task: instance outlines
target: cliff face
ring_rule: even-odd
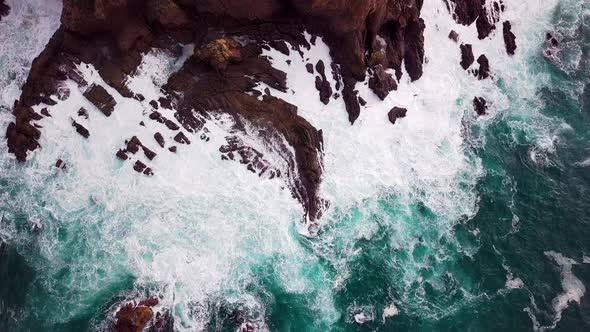
[[[402,60],[411,79],[416,80],[422,75],[424,22],[419,18],[423,0],[249,0],[64,0],[61,26],[42,53],[34,62],[20,99],[14,106],[15,121],[9,125],[7,132],[8,149],[22,162],[37,147],[42,131],[33,122],[47,115],[34,112],[32,107],[39,104],[53,105],[57,102],[51,98],[60,82],[70,78],[85,87],[84,81],[75,68],[78,63],[94,64],[103,79],[124,97],[142,99],[127,89],[125,79],[137,69],[143,54],[154,48],[166,49],[176,53],[179,44],[195,43],[196,52],[163,88],[166,97],[153,102],[151,120],[169,124],[156,110],[158,105],[174,106],[176,118],[183,128],[168,128],[181,131],[177,136],[179,143],[191,143],[183,132],[195,133],[202,129],[207,118],[216,113],[222,112],[234,116],[239,131],[241,117],[267,130],[267,134],[283,137],[295,153],[286,158],[291,166],[290,175],[293,194],[304,205],[309,221],[319,218],[327,203],[318,197],[322,166],[322,138],[320,133],[297,113],[296,107],[269,95],[261,96],[254,88],[259,81],[286,92],[286,75],[272,67],[268,59],[260,56],[264,48],[272,47],[284,53],[310,47],[303,35],[304,30],[324,38],[330,47],[335,64],[316,64],[322,75],[316,83],[323,102],[329,103],[333,91],[324,75],[327,67],[338,80],[337,92],[341,89],[351,124],[360,114],[359,100],[355,86],[368,72],[372,81],[371,87],[383,98],[398,85],[385,69],[394,68],[398,81],[402,74]],[[237,154],[248,168],[261,174],[266,171],[261,155],[232,141],[219,150],[231,160]],[[97,105],[109,103],[109,97],[102,94],[102,102],[90,100]],[[120,150],[116,156],[126,160],[128,151]],[[91,135],[86,129],[74,123],[75,130]],[[145,170],[144,174],[150,174],[151,169],[145,165],[135,168]],[[286,157],[289,149],[285,146],[280,148]],[[107,116],[112,112],[112,108],[103,112]],[[285,41],[295,49],[290,51]],[[249,41],[238,44],[237,39]]]

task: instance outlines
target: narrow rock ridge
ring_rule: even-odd
[[[297,114],[297,108],[268,94],[262,96],[254,89],[260,81],[280,91],[287,91],[286,74],[273,68],[266,57],[261,56],[263,49],[272,47],[285,54],[311,47],[302,32],[323,37],[330,48],[334,64],[311,64],[318,76],[316,82],[322,102],[329,103],[333,91],[326,77],[330,74],[338,81],[337,91],[341,89],[351,124],[360,114],[360,100],[355,89],[356,82],[364,80],[368,69],[372,74],[374,91],[382,98],[397,87],[396,81],[402,77],[402,61],[411,80],[421,78],[424,54],[423,21],[420,17],[423,0],[373,0],[363,1],[341,0],[261,0],[254,3],[240,0],[124,0],[112,1],[102,0],[84,1],[64,0],[61,25],[44,50],[33,63],[29,76],[14,107],[15,121],[9,125],[6,136],[9,150],[20,161],[25,161],[29,152],[39,147],[39,139],[42,133],[32,122],[45,116],[32,110],[34,105],[56,105],[56,99],[67,99],[67,95],[58,94],[57,87],[69,78],[86,90],[85,96],[106,116],[110,116],[114,108],[114,100],[102,87],[88,86],[76,68],[79,63],[93,64],[105,82],[124,97],[141,100],[143,96],[136,96],[126,87],[126,79],[136,71],[144,54],[157,47],[176,54],[181,44],[195,44],[195,52],[161,90],[167,97],[150,103],[153,109],[149,119],[165,124],[168,129],[177,132],[174,141],[179,144],[191,144],[185,133],[201,134],[201,140],[208,141],[205,123],[217,113],[229,114],[235,119],[237,131],[242,131],[243,119],[265,130],[260,131],[263,139],[276,141],[280,138],[290,146],[277,146],[289,166],[289,174],[281,174],[269,167],[260,153],[248,147],[231,144],[219,150],[227,160],[237,153],[249,170],[269,177],[288,176],[293,194],[304,206],[307,219],[312,222],[320,217],[328,204],[317,195],[322,175],[322,136],[312,125]],[[174,117],[182,127],[162,116],[154,109],[164,105],[176,111]],[[83,126],[72,119],[72,126],[84,138],[93,134]],[[147,175],[154,174],[149,166],[135,164],[134,169]],[[124,161],[129,153],[123,148],[112,153]],[[395,79],[388,73],[387,69],[394,69]],[[170,146],[170,152],[176,152],[176,146]],[[285,41],[295,49],[290,50]]]

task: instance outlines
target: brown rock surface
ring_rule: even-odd
[[[98,85],[94,85],[84,93],[84,97],[88,99],[92,103],[107,117],[111,115],[113,111],[116,104],[114,99],[102,86]]]
[[[397,119],[403,118],[406,116],[407,110],[408,109],[398,107],[394,107],[388,114],[388,118],[391,123],[394,124],[396,123]]]
[[[120,308],[116,315],[116,319],[117,319],[115,327],[116,332],[142,332],[146,328],[148,324],[152,319],[153,315],[153,311],[150,307],[143,305],[137,305],[134,303],[128,303]]]

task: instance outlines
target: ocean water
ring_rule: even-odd
[[[218,149],[231,129],[231,121],[221,116],[207,123],[209,142],[198,141],[199,132],[174,157],[161,151],[152,164],[156,175],[145,179],[112,156],[123,140],[134,135],[147,142],[157,123],[139,127],[145,105],[112,92],[119,105],[108,120],[93,111],[84,123],[92,135],[83,142],[68,122],[82,105],[92,110],[74,82],[65,82],[71,97],[49,109],[53,117],[38,121],[43,127],[42,147],[24,165],[16,163],[4,144],[0,146],[0,215],[0,331],[107,331],[120,302],[147,296],[160,297],[160,311],[171,311],[176,331],[237,331],[246,320],[262,331],[584,331],[590,329],[590,300],[585,291],[590,285],[590,105],[590,2],[578,0],[507,0],[503,18],[511,21],[518,45],[516,56],[506,56],[500,27],[490,38],[479,42],[475,29],[456,25],[441,0],[426,0],[423,11],[427,60],[423,78],[413,83],[402,77],[398,90],[381,103],[362,82],[356,86],[368,104],[351,128],[341,99],[322,105],[302,58],[269,51],[274,66],[288,73],[289,93],[271,92],[298,106],[300,114],[325,134],[325,167],[321,195],[331,202],[316,236],[308,236],[302,209],[281,180],[260,179],[238,164],[220,160]],[[13,118],[9,110],[26,77],[31,60],[40,52],[59,23],[60,1],[8,0],[13,12],[0,23],[0,133]],[[129,87],[151,99],[158,98],[159,88],[184,60],[156,50],[146,55],[140,71],[129,79]],[[493,80],[479,81],[461,69],[459,47],[446,37],[452,28],[460,34],[461,41],[472,44],[476,57],[483,52],[490,60]],[[277,169],[287,167],[274,148],[278,143],[241,138],[259,150]],[[303,57],[330,63],[329,51],[320,39]],[[474,96],[486,97],[490,114],[477,119],[470,104]],[[549,30],[561,41],[559,53],[545,57],[545,35]],[[392,106],[408,107],[408,116],[391,127],[386,115]],[[108,87],[89,64],[79,68],[88,81]],[[58,157],[69,165],[65,173],[52,167]]]

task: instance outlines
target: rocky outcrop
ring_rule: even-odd
[[[206,122],[215,113],[226,113],[234,118],[237,131],[243,130],[243,118],[261,128],[262,139],[274,142],[286,142],[290,147],[276,143],[290,168],[292,193],[304,206],[308,220],[317,220],[327,205],[318,195],[322,169],[322,137],[311,124],[298,115],[297,108],[268,94],[263,96],[254,88],[261,82],[281,91],[287,92],[286,74],[273,68],[267,58],[261,56],[263,48],[273,47],[283,54],[291,54],[287,43],[296,51],[310,47],[302,31],[323,37],[330,48],[334,64],[318,63],[307,68],[316,75],[316,84],[321,102],[328,103],[333,98],[343,97],[350,122],[354,123],[360,113],[360,101],[355,85],[364,79],[368,68],[375,74],[371,86],[382,99],[394,88],[402,74],[402,64],[412,81],[421,78],[424,53],[424,23],[420,17],[423,0],[300,0],[261,0],[253,2],[238,0],[115,0],[74,1],[63,0],[62,24],[45,49],[34,62],[21,96],[14,109],[15,121],[7,128],[8,149],[22,162],[27,158],[27,153],[37,148],[41,132],[30,123],[41,116],[32,111],[32,106],[40,104],[52,105],[56,103],[50,96],[55,95],[58,84],[67,79],[75,81],[86,91],[85,97],[108,117],[116,110],[114,98],[101,85],[88,86],[75,66],[80,63],[92,64],[106,83],[124,97],[144,100],[143,96],[133,95],[126,86],[126,78],[136,70],[144,54],[153,48],[160,48],[176,54],[179,44],[195,44],[195,52],[169,80],[162,90],[166,97],[150,103],[149,120],[158,122],[174,133],[169,136],[179,144],[191,144],[193,134],[207,143]],[[246,166],[262,176],[272,173],[261,158],[247,158]],[[122,146],[114,155],[123,162],[134,156],[133,147]],[[84,137],[89,137],[91,133],[79,123],[73,120],[74,129]],[[133,167],[145,174],[153,174],[147,165],[134,162]],[[156,156],[155,151],[138,144],[149,161]],[[174,120],[159,113],[158,108],[174,109]],[[328,81],[328,67],[337,83],[333,88]],[[163,147],[163,136],[154,136],[158,146]],[[395,79],[385,72],[393,68]],[[178,151],[175,146],[169,148],[172,153]]]
[[[483,97],[475,97],[473,101],[474,108],[476,112],[479,116],[485,115],[487,112],[487,107],[488,109],[487,102]]]
[[[481,39],[488,37],[495,28],[495,24],[499,22],[500,18],[500,13],[504,11],[505,8],[502,0],[498,0],[490,1],[492,6],[486,6],[486,0],[445,0],[447,7],[453,14],[455,21],[463,25],[469,26],[475,23],[478,33],[478,38]]]
[[[489,71],[490,71],[490,67],[488,58],[484,55],[480,55],[480,57],[478,57],[477,62],[479,65],[479,69],[476,70],[475,75],[478,79],[482,80],[487,78],[490,76]]]
[[[369,88],[382,100],[384,100],[390,92],[397,89],[397,83],[390,74],[385,71],[382,65],[375,66],[375,68],[371,78],[369,80]]]
[[[84,93],[84,97],[86,98],[100,110],[107,117],[111,115],[114,110],[116,103],[114,99],[102,86],[98,85],[94,85]]]
[[[472,45],[468,44],[462,44],[460,45],[461,55],[461,59],[460,64],[462,68],[466,70],[473,64],[475,60],[472,48]]]
[[[138,303],[132,302],[122,305],[116,313],[115,316],[116,320],[115,327],[115,332],[142,332],[152,321],[154,314],[152,307],[158,305],[159,301],[155,298],[149,298]],[[159,318],[154,325],[158,323]]]
[[[512,31],[511,32],[512,27],[510,22],[508,21],[507,21],[503,23],[503,36],[507,53],[510,55],[514,55],[517,47],[516,44],[516,37]]]
[[[388,116],[389,121],[393,124],[395,124],[398,119],[403,118],[405,117],[407,113],[407,109],[398,107],[394,107],[393,109],[389,111]]]

